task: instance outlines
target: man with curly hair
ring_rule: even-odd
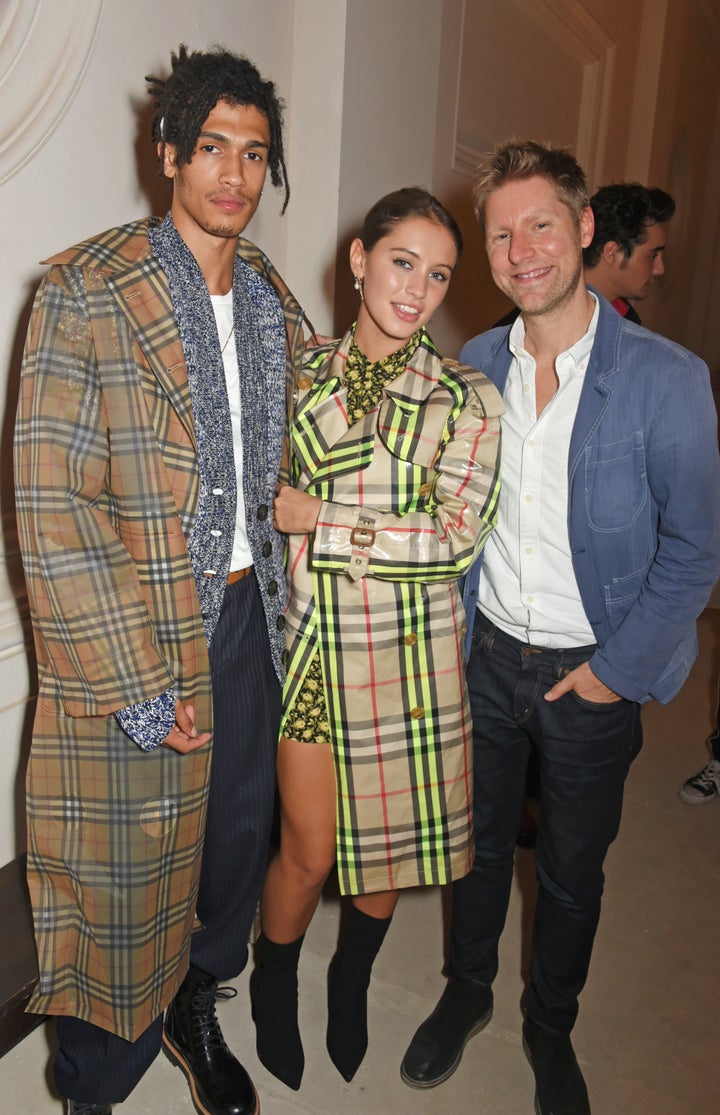
[[[594,221],[593,240],[583,252],[583,259],[586,283],[600,291],[622,316],[639,324],[640,318],[632,303],[644,300],[648,295],[650,285],[665,272],[666,227],[675,210],[674,198],[661,189],[630,182],[602,186],[590,200]]]
[[[215,1014],[218,981],[236,977],[243,968],[268,852],[284,648],[283,542],[274,530],[271,509],[286,433],[286,400],[295,358],[303,346],[302,311],[265,255],[241,236],[259,204],[267,172],[289,200],[282,141],[282,101],[249,60],[220,49],[192,54],[181,46],[168,79],[147,78],[157,107],[152,131],[163,173],[172,183],[172,208],[163,222],[151,218],[110,230],[54,257],[37,297],[26,347],[16,435],[17,512],[39,663],[40,690],[28,776],[29,873],[39,958],[39,982],[29,1009],[58,1016],[55,1080],[73,1115],[104,1115],[125,1099],[162,1047],[187,1077],[195,1110],[209,1115],[254,1115],[259,1103],[250,1077],[226,1045]]]

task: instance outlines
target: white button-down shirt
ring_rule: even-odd
[[[555,648],[582,646],[595,641],[583,607],[573,568],[568,533],[568,461],[570,441],[586,369],[595,338],[599,311],[597,302],[586,334],[555,360],[559,387],[538,418],[536,414],[535,361],[524,348],[525,328],[521,316],[514,323],[508,339],[513,357],[504,393],[505,412],[502,418],[502,473],[497,526],[485,545],[479,588],[478,606],[501,630],[526,643]]]

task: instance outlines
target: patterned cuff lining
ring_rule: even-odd
[[[175,722],[175,689],[171,686],[162,694],[117,711],[115,716],[122,729],[138,746],[143,751],[151,751],[158,747],[169,734]]]

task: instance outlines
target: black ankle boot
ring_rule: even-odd
[[[163,1049],[169,1060],[183,1071],[189,1083],[193,1103],[199,1115],[256,1115],[259,1109],[257,1095],[247,1072],[226,1045],[215,1012],[215,1002],[217,995],[217,979],[191,965],[188,974],[167,1011],[164,1022]]]
[[[112,1115],[112,1106],[103,1104],[95,1104],[77,1103],[71,1100],[67,1100],[67,1115]]]
[[[304,935],[289,944],[277,944],[262,933],[257,941],[256,952],[258,962],[250,977],[250,988],[253,1018],[256,1026],[256,1046],[259,1059],[270,1072],[289,1087],[295,1090],[299,1089],[304,1069],[304,1054],[298,1024],[298,962]]]
[[[330,965],[328,984],[328,1021],[326,1043],[331,1059],[342,1076],[349,1082],[361,1064],[368,1045],[367,1016],[367,994],[373,962],[379,951],[392,918],[378,919],[368,916],[353,905],[350,912],[346,937]]]

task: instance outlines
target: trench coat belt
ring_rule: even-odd
[[[227,585],[231,585],[239,581],[248,575],[254,567],[250,566],[229,573],[227,581]]]

